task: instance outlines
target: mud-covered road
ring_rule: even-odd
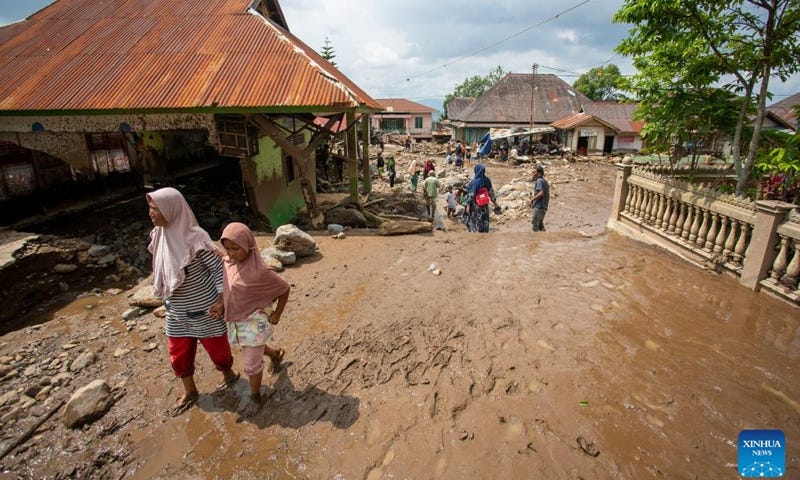
[[[120,392],[120,399],[103,418],[77,431],[66,428],[55,414],[1,461],[0,478],[250,479],[529,478],[558,479],[737,478],[737,434],[744,429],[782,429],[786,435],[788,478],[800,475],[800,316],[797,308],[741,287],[735,280],[700,269],[658,249],[606,231],[614,179],[612,165],[577,164],[569,181],[554,184],[546,233],[532,234],[526,218],[493,218],[491,234],[471,234],[445,219],[446,231],[383,238],[368,230],[350,230],[340,241],[318,232],[319,253],[284,270],[293,292],[275,336],[287,351],[284,370],[265,379],[268,401],[254,412],[245,379],[226,392],[212,393],[219,378],[202,351],[196,376],[202,395],[196,407],[174,418],[166,414],[182,387],[170,372],[161,320],[150,312],[131,322],[122,320],[130,291],[89,296],[48,313],[47,323],[10,332],[0,337],[0,361],[10,358],[19,375],[0,382],[0,394],[27,389],[24,372],[31,364],[45,369],[56,358],[72,359],[81,351],[96,352],[97,361],[49,392],[58,399],[99,377]],[[528,173],[530,169],[488,165],[487,172],[497,186]],[[18,415],[2,425],[4,444],[23,434],[33,415]],[[28,407],[43,416],[46,399]],[[264,247],[273,239],[266,235],[258,239]],[[0,405],[0,419],[11,406]]]

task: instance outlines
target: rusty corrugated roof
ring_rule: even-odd
[[[277,24],[259,15],[247,12],[252,0],[59,0],[27,19],[0,29],[0,112],[54,111],[239,109],[272,111],[306,109],[322,112],[357,108],[380,111],[383,107],[312,49]]]
[[[434,113],[438,111],[434,108],[405,99],[395,98],[388,99],[376,99],[378,103],[382,105],[384,113],[390,112],[403,113]]]

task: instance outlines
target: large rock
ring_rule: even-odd
[[[288,250],[283,250],[279,249],[274,246],[272,246],[262,250],[261,253],[262,257],[268,256],[273,258],[279,261],[282,266],[295,264],[296,260],[296,256],[295,252]]]
[[[277,272],[282,272],[284,268],[282,263],[274,257],[261,253],[262,258],[268,267],[272,269]]]
[[[163,301],[159,298],[153,295],[153,286],[145,286],[136,291],[129,300],[129,305],[147,308],[156,308],[162,305]]]
[[[67,403],[62,418],[63,423],[71,428],[78,428],[85,424],[100,418],[108,411],[113,404],[113,398],[111,395],[111,390],[104,380],[98,379],[83,387],[75,392]]]
[[[294,225],[290,224],[286,224],[277,229],[274,244],[278,246],[282,250],[288,250],[292,251],[299,257],[307,257],[315,254],[317,249],[317,243],[311,236]]]
[[[337,207],[326,212],[325,217],[327,223],[336,224],[359,228],[363,228],[367,226],[367,221],[364,215],[358,210],[351,208]]]

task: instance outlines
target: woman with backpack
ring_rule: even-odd
[[[499,208],[492,186],[490,178],[485,175],[485,166],[482,164],[476,164],[474,168],[474,176],[467,186],[467,200],[466,213],[467,219],[466,223],[468,231],[473,232],[489,232],[489,202],[493,203],[496,209]]]

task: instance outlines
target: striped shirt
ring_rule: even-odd
[[[209,307],[223,291],[222,274],[222,258],[213,252],[206,250],[199,250],[190,264],[184,268],[185,278],[183,283],[175,290],[170,298],[166,300],[166,334],[171,337],[182,337],[205,338],[216,337],[226,334],[227,328],[224,320],[211,318],[207,313]]]

